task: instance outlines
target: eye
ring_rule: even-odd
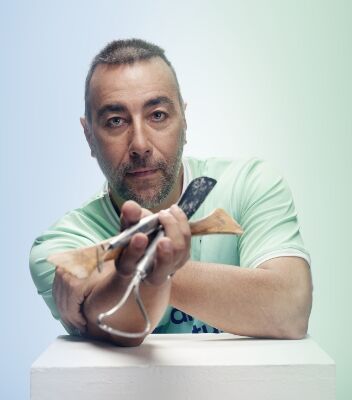
[[[119,117],[113,117],[109,119],[106,124],[107,126],[113,128],[122,126],[124,122],[125,122],[123,118]]]
[[[156,122],[160,122],[165,120],[167,116],[168,115],[164,112],[160,111],[156,111],[154,112],[153,112],[152,116],[152,120]]]

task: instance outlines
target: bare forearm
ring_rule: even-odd
[[[57,265],[53,287],[53,296],[62,320],[67,326],[78,329],[81,333],[94,338],[109,341],[122,346],[135,346],[141,344],[144,338],[131,339],[108,334],[97,326],[98,315],[114,307],[121,299],[125,292],[138,265],[145,253],[149,242],[148,236],[139,231],[130,240],[117,259],[105,262],[101,274],[95,269],[87,279],[80,279]],[[157,243],[151,269],[148,274],[148,283],[140,283],[140,294],[151,323],[150,329],[153,330],[163,315],[170,301],[171,282],[168,278],[185,264],[189,257],[191,236],[190,228],[187,217],[182,210],[173,204],[168,211],[161,211],[158,216],[160,223],[163,227],[165,237],[160,238]],[[144,332],[146,325],[133,293],[120,310],[107,318],[103,321],[117,330],[131,332]],[[147,210],[143,209],[136,203],[132,201],[126,201],[121,208],[121,226],[126,228],[135,224],[144,216],[152,214]]]
[[[142,342],[144,338],[132,339],[110,335],[100,329],[97,325],[97,318],[100,313],[108,310],[116,304],[123,295],[130,280],[119,276],[111,263],[105,269],[104,276],[100,278],[95,287],[84,303],[84,313],[87,319],[88,333],[91,336],[109,341],[122,346],[131,346],[138,345]],[[171,283],[168,281],[159,286],[153,286],[148,284],[142,283],[140,287],[140,293],[151,322],[153,330],[161,318],[169,302],[171,287]],[[131,332],[142,331],[145,327],[145,321],[132,293],[130,297],[122,309],[105,320],[107,324],[116,329]]]
[[[213,326],[225,331],[240,335],[263,337],[290,338],[298,338],[303,336],[306,332],[311,303],[309,281],[309,277],[304,277],[303,282],[298,282],[296,278],[288,279],[282,279],[282,275],[274,271],[260,268],[252,269],[242,268],[226,265],[202,263],[189,261],[173,278],[171,297],[170,301],[173,306]]]

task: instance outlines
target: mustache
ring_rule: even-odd
[[[120,172],[124,175],[136,169],[142,168],[159,169],[164,170],[168,167],[167,166],[166,162],[161,160],[153,160],[145,158],[139,158],[127,163],[124,163],[120,168]]]

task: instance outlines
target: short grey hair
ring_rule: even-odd
[[[161,58],[170,68],[175,79],[182,113],[183,111],[183,101],[176,73],[171,63],[165,55],[164,49],[152,43],[139,39],[132,38],[134,39],[116,40],[109,43],[94,57],[88,72],[85,83],[85,116],[88,121],[91,122],[91,115],[89,95],[90,83],[93,74],[96,68],[100,64],[117,65],[128,64],[132,64],[138,61],[147,60],[156,57]]]

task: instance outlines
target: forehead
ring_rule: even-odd
[[[153,58],[148,60],[138,61],[132,64],[114,65],[101,64],[97,66],[91,79],[89,94],[91,107],[96,109],[106,103],[114,103],[118,102],[135,104],[143,102],[149,98],[155,96],[165,96],[169,97],[177,102],[177,87],[176,80],[169,66],[161,58]]]

